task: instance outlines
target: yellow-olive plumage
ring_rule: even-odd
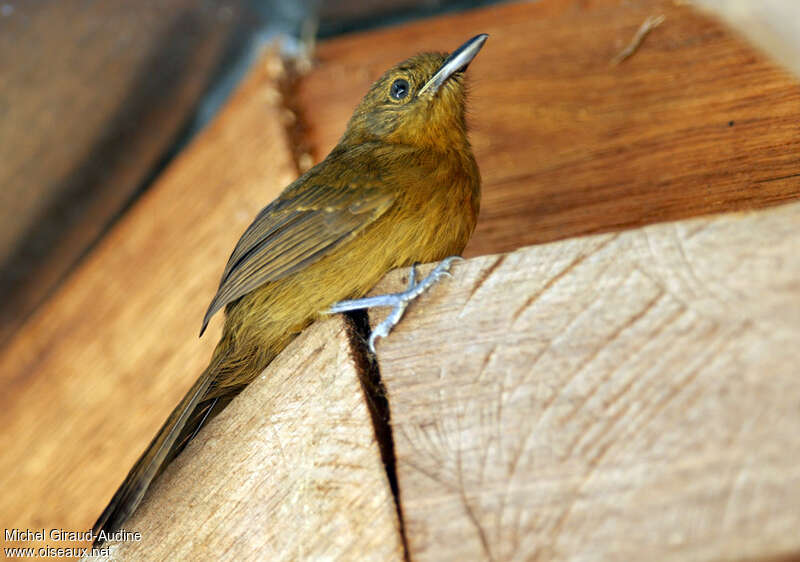
[[[194,435],[202,424],[222,408],[263,370],[297,334],[326,311],[334,302],[364,296],[388,270],[417,263],[435,261],[461,253],[475,227],[480,201],[480,176],[466,133],[463,70],[486,39],[478,35],[452,55],[427,52],[410,58],[387,71],[371,88],[356,109],[341,140],[325,160],[298,178],[261,212],[240,239],[224,271],[220,285],[203,322],[203,330],[214,313],[225,307],[226,317],[222,335],[208,367],[171,415],[134,467],[94,526],[94,532],[115,530],[135,510],[151,482]],[[453,58],[467,46],[473,50],[464,64]]]

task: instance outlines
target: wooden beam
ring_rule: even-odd
[[[141,533],[141,541],[125,541],[110,545],[112,558],[126,560],[149,559],[221,559],[304,560],[309,559],[403,561],[403,549],[395,504],[375,436],[343,317],[339,317],[316,324],[293,342],[223,413],[209,423],[151,489],[151,493],[126,526],[129,531]]]
[[[378,342],[379,366],[390,406],[402,511],[411,560],[647,559],[678,560],[789,559],[800,554],[800,466],[800,376],[800,231],[800,203],[764,211],[663,224],[627,232],[579,238],[471,260],[454,266],[454,279],[443,281],[411,307],[390,338]],[[393,272],[374,292],[397,291],[404,286],[403,272]]]
[[[374,80],[391,65],[420,50],[451,50],[476,32],[490,33],[489,41],[469,69],[471,137],[484,182],[481,218],[466,254],[472,256],[513,250],[525,245],[713,213],[764,207],[800,197],[800,134],[800,87],[796,81],[719,23],[674,0],[595,0],[579,2],[547,1],[508,3],[397,27],[333,39],[319,45],[317,67],[299,85],[299,109],[315,159],[323,157],[340,136],[354,106]],[[648,17],[661,15],[665,18],[631,57],[618,66],[611,63]]]

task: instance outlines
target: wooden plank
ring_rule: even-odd
[[[411,307],[390,338],[378,342],[379,365],[390,406],[402,513],[412,560],[650,559],[672,560],[794,559],[800,552],[800,466],[800,379],[797,375],[800,362],[800,203],[763,211],[656,225],[624,233],[597,235],[523,249],[510,254],[478,258],[454,266],[454,279],[444,281]],[[374,292],[398,291],[405,283],[397,271]]]
[[[191,117],[198,100],[231,43],[242,37],[244,0],[202,5],[192,0],[146,0],[130,3],[60,0],[56,2],[3,2],[0,19],[0,182],[0,290],[5,300],[0,312],[0,342],[5,342],[122,210],[154,170]]]
[[[475,33],[488,32],[491,37],[468,71],[472,83],[470,108],[471,136],[485,186],[480,220],[466,254],[471,256],[506,251],[535,243],[718,212],[762,207],[797,198],[800,190],[800,88],[795,81],[722,26],[673,0],[593,0],[578,2],[545,0],[534,3],[512,3],[323,42],[318,49],[318,67],[300,82],[298,103],[315,160],[323,157],[337,141],[352,110],[371,82],[392,64],[419,50],[450,50]],[[630,59],[615,67],[609,62],[626,46],[647,16],[663,15],[665,19]]]
[[[339,317],[316,324],[292,343],[234,402],[204,428],[153,488],[150,495],[125,528],[140,533],[142,540],[111,544],[113,559],[130,560],[148,559],[155,560],[178,559],[347,560],[403,561],[403,549],[395,504],[378,447],[343,319]]]
[[[64,283],[0,352],[0,381],[5,389],[0,400],[0,446],[4,452],[0,460],[0,515],[3,528],[39,528],[88,529],[165,418],[206,365],[220,334],[221,315],[213,321],[207,334],[197,341],[201,320],[232,247],[259,209],[297,175],[281,116],[284,111],[278,86],[281,63],[275,56],[261,58],[216,120],[191,144]]]

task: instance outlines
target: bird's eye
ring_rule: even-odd
[[[390,94],[393,99],[397,100],[401,100],[405,98],[408,94],[410,90],[409,84],[407,80],[401,78],[394,81],[391,86],[390,90]]]

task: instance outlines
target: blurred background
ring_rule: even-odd
[[[0,3],[0,248],[0,347],[33,311],[178,152],[209,121],[244,74],[261,46],[281,36],[283,49],[291,55],[313,47],[313,40],[493,3],[486,0],[351,0],[329,1],[233,0],[145,0],[134,2],[107,2],[79,0],[7,1]]]

